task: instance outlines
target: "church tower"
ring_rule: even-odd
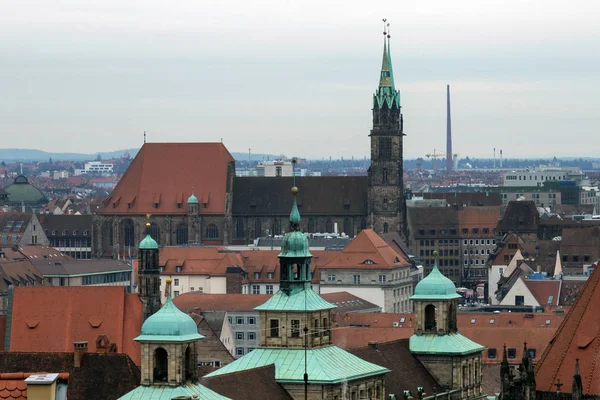
[[[138,273],[139,296],[142,303],[143,322],[159,310],[161,306],[160,301],[160,278],[159,255],[159,250],[157,242],[148,234],[139,244]],[[150,227],[149,221],[145,226]]]
[[[403,232],[405,208],[405,202],[403,184],[403,120],[400,102],[400,92],[395,87],[390,50],[389,24],[384,19],[384,35],[383,58],[378,89],[373,96],[373,127],[370,134],[371,142],[371,163],[368,173],[369,178],[368,207],[370,226],[378,233]]]

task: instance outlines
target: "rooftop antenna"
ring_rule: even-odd
[[[494,170],[496,167],[496,150],[495,146],[493,150],[494,154],[494,159],[493,164]]]
[[[146,131],[144,131],[143,138],[143,142],[146,143]]]
[[[249,157],[249,164],[251,161],[251,148],[249,148],[249,153],[248,151]]]

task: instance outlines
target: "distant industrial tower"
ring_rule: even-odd
[[[447,85],[447,143],[446,166],[446,172],[451,173],[453,169],[453,161],[452,144],[451,121],[451,117],[450,94],[450,87],[451,86]]]

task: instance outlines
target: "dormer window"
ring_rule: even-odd
[[[364,261],[363,264],[370,265],[376,264],[375,263],[375,262],[369,259],[368,259]]]
[[[176,266],[176,272],[182,272],[182,266]]]

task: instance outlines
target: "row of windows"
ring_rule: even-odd
[[[441,246],[445,246],[458,245],[459,243],[458,239],[444,239],[438,241],[438,245]],[[436,246],[436,242],[435,238],[430,240],[420,240],[420,246]]]
[[[474,235],[479,235],[480,233],[484,235],[490,235],[490,228],[481,228],[483,229],[475,228],[470,229],[468,228],[462,228],[462,235],[469,235],[470,233]],[[439,232],[440,235],[443,236],[447,235],[454,236],[456,235],[457,231],[456,229],[440,229]],[[431,229],[427,230],[423,229],[419,229],[419,235],[422,236],[426,234],[433,236],[437,233],[436,229]],[[495,229],[494,232],[495,235]]]
[[[487,351],[487,358],[490,359],[496,359],[498,355],[497,352],[496,348],[488,348]],[[515,359],[516,357],[516,348],[507,348],[507,358],[510,359]],[[536,348],[528,348],[527,350],[528,354],[531,359],[535,359],[537,354]]]
[[[457,266],[460,264],[458,259],[440,259],[438,262],[438,266]],[[434,259],[425,259],[427,260],[423,260],[423,265],[427,267],[431,267],[434,265],[435,261]]]
[[[552,180],[556,181],[558,177],[559,182],[561,180],[566,180],[566,175],[560,176],[549,176],[551,175],[546,176],[542,175],[539,180],[541,181]],[[526,181],[527,179],[527,175],[508,175],[504,177],[507,180],[519,180]],[[538,181],[538,176],[536,175],[529,175],[529,181],[534,181],[532,180]]]
[[[13,235],[6,234],[2,234],[1,239],[1,244],[17,244],[20,238],[20,235],[12,234]]]
[[[480,249],[482,250],[477,249],[473,250],[474,249],[464,249],[463,254],[464,255],[469,255],[467,254],[476,255],[489,255],[491,251],[488,249]]]
[[[268,228],[263,227],[263,221],[259,219],[255,220],[251,232],[246,232],[244,220],[238,219],[235,223],[235,238],[244,238],[248,236],[253,237],[260,237],[264,235],[281,235],[281,227],[278,219],[273,219]],[[347,217],[343,219],[343,231],[349,235],[354,235],[354,220]],[[307,227],[306,231],[309,233],[317,233],[316,224],[315,218],[311,217],[307,221]],[[325,232],[334,232],[334,222],[331,218],[327,218],[325,225]],[[360,229],[367,229],[367,222],[366,218],[362,218],[360,224]],[[350,210],[350,204],[344,205],[345,210]]]
[[[118,272],[114,273],[111,273],[99,275],[85,276],[82,279],[82,285],[94,285],[110,283],[121,282],[125,282],[129,281],[131,277],[131,273],[127,272]]]
[[[257,336],[256,337],[256,332],[235,332],[236,340],[256,340]]]
[[[49,240],[51,246],[61,248],[65,247],[80,248],[86,248],[91,247],[91,239],[58,239],[54,238]]]
[[[254,272],[254,279],[260,279],[261,277],[261,273],[259,272]],[[274,279],[274,273],[272,272],[268,272],[267,275],[267,279]]]
[[[256,317],[235,317],[229,316],[228,319],[229,325],[233,325],[235,321],[236,326],[237,325],[246,325],[244,324],[251,325],[256,325]]]
[[[460,255],[458,249],[452,249],[448,250],[440,250],[438,251],[438,255],[442,257],[451,256],[456,256]],[[436,250],[420,250],[420,256],[422,257],[433,256]]]
[[[133,220],[125,220],[123,228],[124,247],[135,247],[137,244],[135,238],[135,228]],[[175,243],[178,245],[188,244],[188,226],[185,224],[179,224],[175,231]],[[219,230],[215,224],[210,224],[206,227],[205,238],[208,239],[219,239]],[[160,228],[156,223],[152,223],[147,229],[147,233],[158,243],[160,243]],[[109,235],[112,245],[112,230],[109,230]]]
[[[412,287],[408,286],[407,287],[403,287],[398,289],[394,289],[393,292],[393,296],[396,297],[407,295],[411,295],[412,289]]]
[[[461,272],[459,269],[455,269],[449,268],[450,269],[441,268],[440,271],[442,274],[448,277],[456,276],[457,277],[461,276]],[[486,276],[486,271],[487,270],[479,268],[481,269],[470,269],[468,272],[468,276]],[[432,271],[428,269],[427,274]]]
[[[329,322],[328,318],[323,318],[321,329],[319,326],[320,319],[314,319],[313,328],[311,332],[312,339],[330,335],[330,329]],[[270,324],[269,333],[270,337],[275,338],[280,337],[279,319],[271,319]],[[295,338],[299,338],[301,330],[300,325],[300,320],[295,319],[291,321],[290,337]]]
[[[77,236],[81,234],[81,232],[77,230],[70,231],[70,230],[63,229],[61,232],[62,235],[65,236],[69,235],[71,232],[73,236]],[[58,230],[52,230],[51,235],[53,236],[57,236],[58,234]],[[89,230],[84,230],[83,233],[84,236],[89,236]],[[48,236],[49,231],[50,230],[45,230],[45,232]]]
[[[260,291],[260,285],[252,285],[252,294],[261,294]],[[265,288],[266,294],[273,294],[273,285],[266,285]]]

